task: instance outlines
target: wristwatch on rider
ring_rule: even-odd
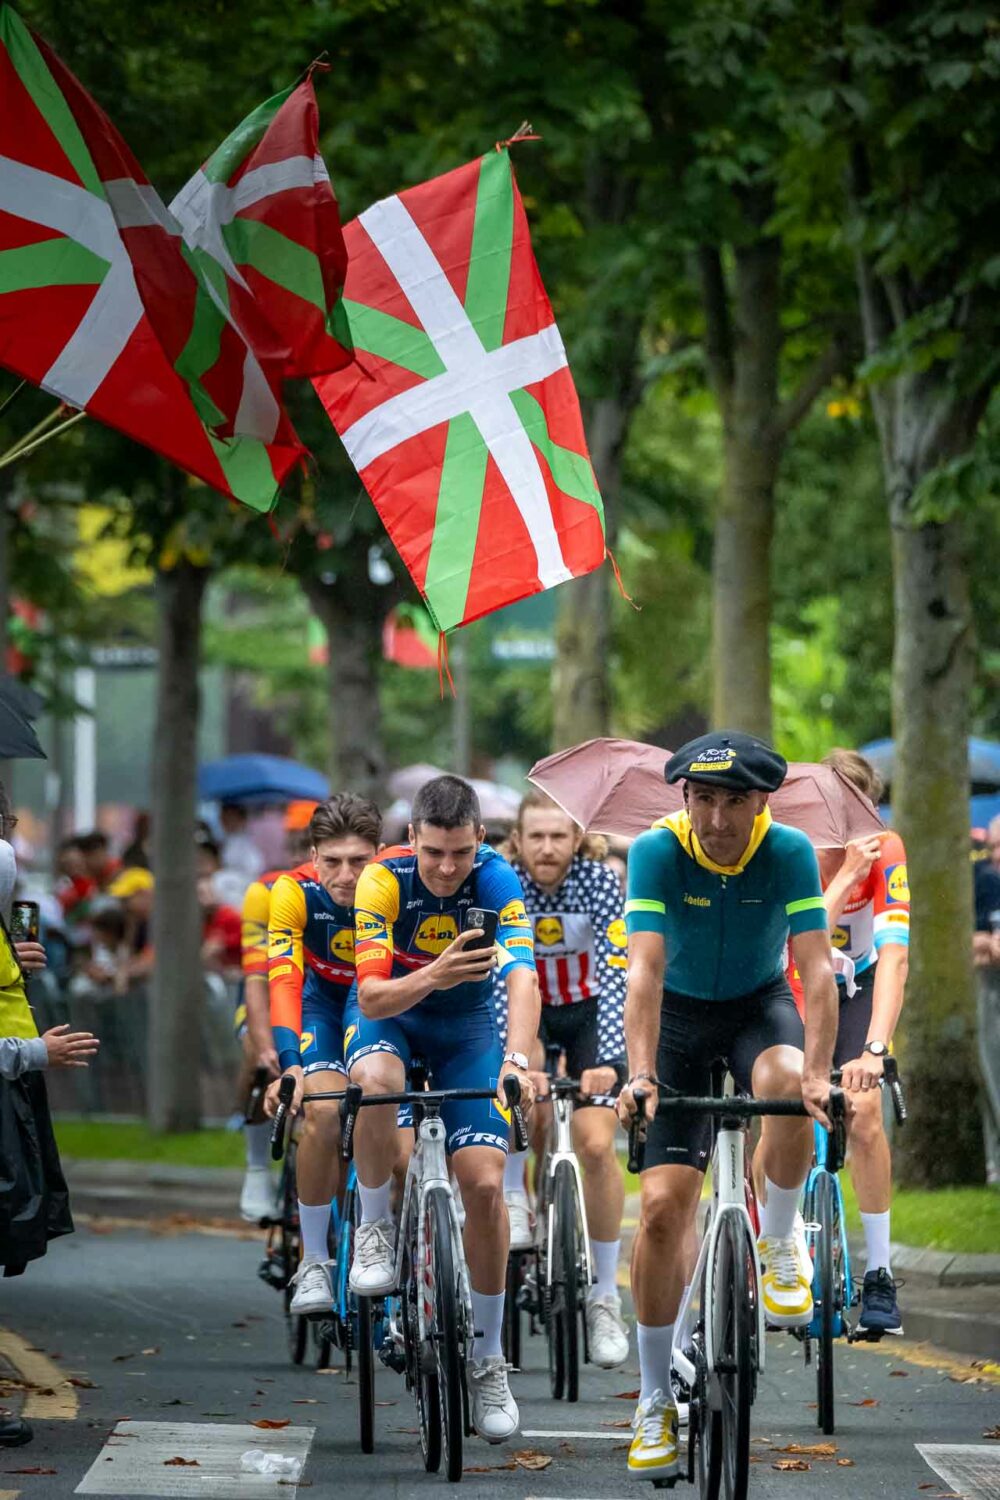
[[[511,1051],[506,1053],[503,1058],[503,1062],[511,1065],[523,1072],[527,1072],[529,1065],[528,1057],[524,1053]]]
[[[864,1045],[863,1050],[878,1058],[883,1058],[888,1054],[889,1048],[885,1042],[878,1040],[868,1040]]]

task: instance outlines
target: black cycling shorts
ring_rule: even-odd
[[[658,1079],[686,1095],[704,1097],[710,1094],[713,1062],[723,1061],[741,1090],[749,1094],[753,1067],[760,1054],[782,1044],[803,1050],[804,1032],[787,979],[782,975],[756,991],[733,1000],[713,1002],[664,991],[657,1065]],[[644,1169],[665,1165],[685,1165],[704,1171],[708,1167],[712,1146],[712,1117],[672,1109],[658,1114],[648,1129]]]
[[[854,996],[848,997],[845,986],[838,985],[840,1000],[838,1029],[834,1053],[834,1066],[838,1068],[862,1055],[871,1022],[874,986],[877,964],[873,964],[856,977],[856,990]]]
[[[565,1051],[567,1077],[578,1079],[584,1071],[597,1066],[598,1040],[598,1001],[597,997],[567,1005],[548,1005],[542,1007],[538,1034],[543,1044],[559,1044]],[[578,1109],[592,1106],[615,1107],[615,1098],[611,1095],[596,1095],[579,1101],[576,1105]]]

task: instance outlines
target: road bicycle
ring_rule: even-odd
[[[362,1107],[412,1104],[415,1141],[405,1180],[396,1249],[394,1285],[399,1317],[390,1322],[387,1343],[399,1345],[407,1386],[415,1395],[423,1459],[427,1472],[439,1471],[443,1458],[448,1479],[455,1482],[462,1478],[464,1437],[470,1432],[466,1370],[475,1331],[470,1284],[454,1195],[448,1173],[445,1126],[440,1114],[443,1103],[450,1100],[493,1099],[494,1089],[423,1090],[427,1071],[415,1059],[411,1064],[411,1091],[364,1097],[359,1085],[349,1084],[342,1103],[342,1151],[349,1159],[358,1111]],[[514,1150],[526,1149],[527,1137],[520,1108],[520,1085],[516,1078],[506,1077],[503,1086],[510,1111]],[[361,1401],[374,1407],[374,1394],[359,1383]],[[363,1309],[375,1299],[358,1297],[359,1309]]]
[[[295,1163],[298,1144],[293,1137],[283,1151],[283,1158],[277,1193],[277,1214],[268,1222],[268,1234],[264,1257],[258,1268],[258,1276],[274,1289],[282,1293],[288,1351],[293,1364],[301,1365],[305,1358],[310,1332],[308,1316],[293,1313],[290,1306],[294,1291],[292,1279],[302,1259],[302,1239],[299,1218]],[[276,1159],[274,1148],[275,1134],[272,1130],[272,1155]],[[282,1114],[282,1131],[286,1117]],[[294,1089],[294,1080],[288,1081]]]
[[[547,1096],[539,1097],[538,1104],[550,1100],[552,1108],[538,1170],[536,1200],[536,1245],[528,1250],[512,1251],[509,1258],[504,1337],[505,1354],[512,1365],[520,1365],[522,1313],[529,1313],[532,1333],[540,1323],[547,1337],[550,1386],[553,1399],[579,1400],[580,1366],[589,1359],[585,1312],[586,1297],[594,1277],[580,1166],[572,1145],[572,1117],[580,1092],[579,1080],[556,1076],[564,1050],[559,1044],[546,1045]]]
[[[672,1357],[673,1372],[690,1390],[687,1479],[697,1484],[702,1500],[746,1500],[750,1466],[750,1415],[765,1357],[765,1326],[751,1178],[746,1165],[745,1140],[751,1118],[769,1115],[804,1116],[807,1112],[801,1101],[722,1094],[725,1069],[718,1063],[712,1069],[712,1095],[689,1098],[657,1082],[661,1093],[656,1112],[678,1110],[713,1117],[712,1194],[696,1266],[677,1316]],[[644,1092],[634,1091],[638,1112],[629,1131],[629,1171],[642,1170],[646,1124],[643,1117]],[[835,1161],[846,1108],[842,1091],[832,1087],[828,1112],[835,1126],[827,1149]],[[673,1488],[677,1475],[653,1481],[657,1488]]]
[[[333,1295],[328,1313],[297,1316],[296,1324],[314,1325],[318,1348],[317,1368],[327,1368],[333,1347],[343,1353],[345,1376],[350,1377],[356,1359],[359,1394],[359,1433],[362,1452],[374,1452],[374,1393],[375,1359],[386,1341],[387,1312],[384,1298],[360,1298],[349,1288],[349,1275],[353,1254],[354,1239],[361,1215],[355,1167],[350,1162],[341,1201],[332,1201],[328,1237]],[[272,1155],[276,1160],[284,1156],[283,1181],[288,1171],[289,1158],[293,1162],[296,1148],[294,1138],[285,1145],[285,1127],[294,1091],[294,1080],[289,1077],[281,1081],[271,1138]],[[344,1092],[303,1096],[303,1106],[315,1099],[340,1099],[343,1106]],[[297,1228],[297,1200],[292,1204]],[[291,1296],[290,1288],[286,1294],[286,1306]],[[294,1189],[294,1165],[291,1170]]]
[[[807,1330],[795,1331],[802,1340],[806,1365],[813,1361],[814,1343],[817,1390],[817,1423],[825,1435],[835,1432],[834,1339],[846,1335],[848,1341],[879,1341],[882,1330],[865,1330],[849,1322],[847,1312],[859,1302],[852,1275],[844,1202],[837,1167],[843,1162],[843,1152],[831,1160],[827,1132],[815,1124],[815,1160],[804,1188],[802,1209],[807,1243],[813,1262],[814,1317]],[[897,1123],[902,1126],[908,1116],[895,1057],[885,1057],[883,1082],[889,1093]],[[838,1069],[831,1075],[833,1083],[840,1083],[840,1073]]]

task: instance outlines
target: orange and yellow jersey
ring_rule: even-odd
[[[245,894],[242,910],[241,943],[242,968],[244,977],[255,975],[266,980],[268,976],[268,937],[271,891],[275,883],[284,870],[275,870],[263,874],[251,883]]]
[[[335,1012],[338,1020],[354,979],[354,909],[337,905],[317,879],[314,865],[310,861],[279,877],[271,889],[268,934],[268,968],[272,1026],[281,1069],[300,1064],[303,995],[311,1005],[320,1005]]]
[[[416,855],[409,845],[386,849],[362,871],[356,890],[355,921],[356,966],[359,985],[368,977],[388,978],[403,976],[430,964],[462,931],[466,911],[473,906],[498,912],[497,963],[502,975],[514,967],[535,968],[533,931],[526,913],[520,881],[508,862],[488,845],[480,845],[469,877],[452,896],[441,898],[432,894],[419,878]],[[420,1002],[418,1008],[452,1013],[490,1004],[492,978],[488,975],[484,980],[433,992]]]

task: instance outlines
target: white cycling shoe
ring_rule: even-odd
[[[630,1353],[627,1327],[621,1315],[621,1298],[613,1293],[600,1297],[589,1297],[586,1302],[585,1309],[589,1358],[593,1364],[603,1369],[613,1369],[622,1365]]]
[[[507,1363],[502,1356],[491,1356],[479,1361],[472,1361],[469,1367],[469,1381],[471,1397],[471,1420],[476,1433],[489,1443],[500,1443],[516,1435],[520,1425],[519,1411],[509,1387]]]
[[[369,1296],[387,1295],[395,1290],[395,1255],[394,1251],[395,1229],[392,1223],[384,1220],[360,1225],[355,1233],[354,1253],[349,1280],[351,1290],[360,1295]]]
[[[275,1192],[274,1183],[269,1169],[265,1166],[247,1166],[243,1182],[239,1206],[240,1215],[244,1220],[254,1223],[273,1217],[275,1210]]]
[[[521,1251],[529,1249],[534,1245],[534,1220],[527,1194],[523,1190],[511,1189],[504,1194],[510,1225],[510,1251]]]
[[[292,1278],[291,1283],[296,1289],[289,1305],[290,1313],[300,1315],[328,1312],[332,1309],[333,1296],[329,1261],[304,1260]]]

